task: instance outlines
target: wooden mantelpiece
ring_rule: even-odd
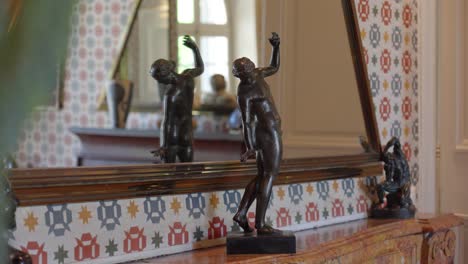
[[[221,246],[146,260],[140,263],[225,263],[462,263],[461,256],[455,254],[464,249],[456,248],[458,227],[464,224],[461,219],[453,215],[446,215],[435,217],[420,215],[418,220],[382,220],[372,219],[362,220],[298,232],[296,233],[297,243],[297,254],[259,255],[226,255],[225,246]]]
[[[76,161],[78,166],[94,166],[122,164],[152,164],[156,160],[150,152],[158,148],[160,131],[155,130],[116,129],[94,128],[85,128],[73,127],[69,130],[79,137],[81,144],[81,150]],[[194,133],[194,157],[195,161],[207,161],[238,160],[242,152],[243,142],[241,135],[237,135],[218,133]]]
[[[10,180],[14,191],[22,206],[56,204],[89,201],[117,199],[136,197],[218,191],[244,188],[247,183],[257,174],[256,162],[250,161],[243,163],[236,161],[226,161],[224,162],[185,163],[144,165],[96,167],[57,168],[39,169],[11,169],[10,174]],[[338,157],[326,157],[283,160],[280,173],[274,184],[285,184],[339,179],[351,177],[362,177],[379,175],[382,171],[382,164],[376,161],[379,154],[371,153]]]

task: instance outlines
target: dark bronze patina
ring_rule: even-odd
[[[249,226],[246,215],[250,206],[255,199],[257,200],[255,226],[257,230],[257,234],[270,234],[278,231],[265,224],[265,215],[271,194],[273,182],[279,172],[282,154],[281,120],[274,103],[269,87],[264,78],[273,75],[279,70],[280,62],[280,38],[276,33],[272,33],[272,37],[269,40],[273,48],[271,62],[269,67],[261,68],[256,68],[253,62],[249,59],[244,57],[234,61],[233,66],[233,75],[241,80],[237,93],[239,106],[241,111],[243,127],[244,139],[247,150],[241,157],[241,161],[245,161],[250,157],[256,155],[257,166],[258,172],[256,177],[248,183],[236,214],[233,219],[242,227],[245,232],[253,232],[252,228]]]
[[[378,204],[374,205],[371,212],[373,217],[380,218],[410,218],[414,217],[416,209],[410,196],[411,179],[408,162],[407,162],[406,157],[401,148],[400,141],[394,136],[386,145],[383,151],[383,156],[385,176],[386,177],[385,181],[377,185],[376,189],[379,201]],[[389,152],[390,147],[393,147],[393,152]],[[385,205],[384,201],[385,196],[387,201]]]
[[[163,105],[164,115],[161,126],[160,148],[152,152],[156,157],[160,157],[164,163],[175,163],[177,156],[181,162],[189,162],[193,161],[193,139],[192,110],[195,84],[193,79],[202,74],[204,70],[204,65],[197,45],[189,36],[185,36],[183,44],[193,51],[195,64],[195,68],[186,70],[179,74],[176,71],[176,64],[172,61],[161,59],[156,60],[151,67],[150,73],[153,78],[160,83],[164,84],[166,87],[163,99]]]

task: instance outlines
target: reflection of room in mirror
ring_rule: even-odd
[[[134,104],[141,107],[149,107],[154,106],[160,103],[159,88],[148,73],[151,63],[158,58],[169,58],[169,5],[168,0],[143,0],[143,1],[138,11],[136,20],[131,31],[128,43],[125,49],[125,56],[124,61],[121,61],[121,73],[122,77],[131,80],[135,83]],[[122,68],[126,69],[122,74]]]
[[[297,16],[293,18],[292,25],[296,30],[294,34],[295,40],[292,44],[292,57],[284,59],[290,61],[290,67],[284,70],[289,83],[294,83],[293,87],[283,87],[286,104],[283,115],[283,122],[285,153],[285,158],[356,154],[364,152],[360,144],[359,136],[366,136],[366,133],[354,68],[343,11],[341,7],[341,1],[316,1],[302,0],[297,2]]]
[[[178,50],[178,70],[182,71],[193,66],[193,57],[191,53],[186,51],[182,45],[181,38],[184,35],[189,35],[193,37],[199,45],[201,53],[205,63],[205,72],[201,77],[197,84],[197,90],[200,92],[199,97],[204,97],[204,95],[211,92],[210,78],[215,74],[220,74],[225,77],[227,84],[227,91],[235,95],[236,82],[230,72],[232,62],[234,58],[245,56],[251,57],[254,62],[257,62],[257,25],[256,6],[255,1],[247,0],[230,1],[224,0],[178,0],[178,33],[179,37]]]

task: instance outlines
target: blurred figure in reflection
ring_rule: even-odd
[[[265,215],[271,195],[273,182],[279,172],[282,155],[282,143],[281,120],[270,91],[269,86],[264,79],[274,74],[279,70],[280,62],[280,53],[279,51],[280,39],[276,33],[272,33],[272,37],[269,40],[273,48],[271,62],[269,67],[260,68],[256,68],[254,63],[249,59],[244,57],[234,61],[233,66],[233,75],[241,80],[238,89],[238,102],[242,118],[243,132],[247,150],[241,157],[241,161],[245,161],[251,156],[256,156],[257,169],[258,169],[257,175],[247,186],[234,219],[245,232],[252,232],[247,219],[247,213],[250,206],[255,199],[257,200],[255,219],[255,227],[257,230],[257,234],[270,234],[280,232],[265,223]]]
[[[165,90],[163,100],[163,107],[164,115],[161,126],[160,144],[160,148],[152,152],[155,156],[159,157],[165,163],[175,163],[177,156],[181,162],[189,162],[193,161],[193,136],[192,111],[194,96],[194,89],[195,87],[194,78],[201,75],[204,70],[204,64],[197,45],[190,37],[185,35],[183,44],[193,51],[195,64],[195,68],[186,70],[179,74],[176,71],[176,66],[174,62],[163,59],[158,59],[152,64],[150,72],[151,76],[157,81],[165,85]]]
[[[236,100],[234,96],[230,94],[226,91],[226,84],[225,77],[220,74],[214,74],[210,79],[211,86],[213,93],[206,94],[202,104],[214,106],[219,108],[223,108],[231,110],[235,109],[236,105]]]

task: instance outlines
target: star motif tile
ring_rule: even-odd
[[[178,199],[175,197],[174,199],[173,197],[172,203],[171,201],[170,207],[176,215],[177,213],[178,215],[180,208],[181,210],[181,205]]]
[[[279,187],[277,192],[277,196],[281,199],[279,200],[283,200],[285,195],[285,191],[281,188],[283,187]]]
[[[90,219],[92,218],[91,211],[88,210],[86,206],[81,206],[81,210],[78,214],[78,218],[82,221],[83,224],[88,224]]]
[[[132,200],[127,207],[127,211],[130,216],[132,219],[136,218],[136,216],[139,211],[138,205],[136,204],[134,200]]]
[[[295,221],[298,225],[299,224],[302,222],[302,214],[301,216],[300,212],[297,212],[296,216],[295,217]]]
[[[63,264],[65,263],[65,259],[68,258],[68,251],[64,249],[64,245],[60,245],[62,246],[59,246],[57,251],[55,252],[54,253],[54,260],[56,260],[58,264]]]
[[[211,206],[216,209],[219,203],[219,199],[217,195],[215,194],[217,193],[213,193],[210,197],[209,201]]]
[[[152,240],[152,244],[153,244],[155,248],[160,248],[160,247],[163,242],[163,237],[161,236],[159,232],[155,232],[153,237],[151,238]]]
[[[29,232],[34,232],[36,227],[38,224],[38,218],[34,216],[34,214],[33,212],[29,212],[27,216],[24,220],[24,224],[26,228],[27,227]]]
[[[336,193],[337,192],[339,191],[339,186],[338,181],[334,180],[332,186],[332,187]]]
[[[115,252],[119,251],[118,250],[118,244],[114,242],[114,239],[109,239],[108,243],[105,247],[105,253],[106,253],[110,256],[114,256]]]
[[[194,231],[193,233],[193,237],[195,241],[200,241],[202,240],[204,236],[204,232],[202,231],[200,226],[198,226],[197,225],[195,233]]]

